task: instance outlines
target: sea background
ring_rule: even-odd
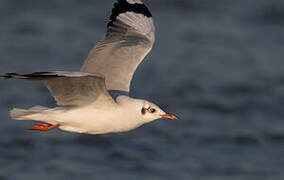
[[[8,112],[12,107],[28,108],[34,105],[56,106],[43,84],[18,80],[0,80],[0,180],[20,180],[79,179],[89,180],[93,179],[104,180],[113,179],[122,180],[126,179],[169,180],[175,179],[188,180],[280,180],[284,179],[284,29],[284,0],[144,0],[155,18],[156,32],[156,40],[154,48],[134,75],[131,96],[146,99],[158,104],[167,111],[176,114],[180,121],[159,120],[126,133],[103,135],[83,135],[54,130],[47,132],[32,132],[25,129],[35,123],[30,121],[11,121]],[[78,71],[89,51],[97,41],[103,39],[110,14],[114,1],[108,0],[0,0],[0,73],[60,70]]]

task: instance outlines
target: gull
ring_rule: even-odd
[[[42,122],[42,123],[33,125],[27,129],[31,130],[46,131],[56,128],[66,131],[78,133],[93,134],[103,134],[130,131],[146,123],[152,122],[157,119],[165,118],[173,120],[178,119],[172,114],[165,113],[159,106],[146,100],[129,97],[130,85],[135,70],[152,48],[155,38],[155,30],[152,15],[148,8],[139,0],[118,0],[114,5],[107,27],[107,32],[104,40],[98,42],[89,54],[85,62],[79,72],[56,71],[48,72],[16,73],[7,73],[1,76],[7,78],[15,78],[36,81],[40,81],[44,83],[54,98],[58,106],[54,108],[49,108],[40,106],[36,106],[29,109],[25,109],[13,108],[10,112],[11,118],[17,120],[32,120]]]

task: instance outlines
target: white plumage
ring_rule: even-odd
[[[107,33],[105,39],[97,44],[90,53],[80,72],[68,72],[64,71],[21,73],[7,73],[2,77],[9,78],[15,78],[38,81],[42,81],[47,87],[59,106],[52,108],[37,106],[27,109],[21,109],[15,108],[10,111],[11,118],[18,120],[32,120],[44,122],[49,124],[38,124],[28,129],[45,131],[57,127],[63,130],[72,132],[94,134],[103,134],[107,133],[128,131],[159,118],[178,119],[173,115],[167,114],[156,105],[145,100],[135,99],[122,94],[127,94],[130,89],[130,84],[134,73],[137,67],[152,48],[154,41],[154,26],[151,13],[145,5],[139,0],[119,0],[114,5],[108,26]],[[114,99],[108,91],[115,91],[121,94]]]

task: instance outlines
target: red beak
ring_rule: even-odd
[[[162,118],[174,120],[178,120],[178,119],[175,115],[171,114],[165,114],[160,116],[162,117]]]

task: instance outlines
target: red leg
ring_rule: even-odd
[[[47,124],[36,124],[36,125],[29,127],[28,130],[33,130],[42,131],[46,131],[56,128],[60,126],[60,124],[53,124],[55,125]]]

